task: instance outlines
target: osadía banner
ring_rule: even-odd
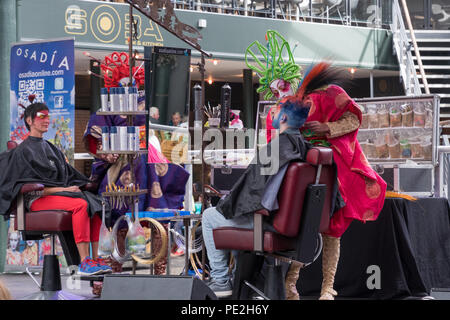
[[[14,44],[11,49],[10,77],[11,81],[10,96],[10,124],[11,140],[22,142],[28,135],[23,116],[26,107],[32,102],[43,102],[50,108],[51,122],[48,132],[44,135],[44,139],[48,140],[64,152],[69,162],[73,165],[74,148],[75,80],[74,57],[74,39],[63,39],[61,40],[51,40],[21,43]]]
[[[43,102],[50,108],[50,124],[49,129],[44,138],[52,143],[65,153],[67,160],[73,164],[74,146],[75,98],[74,39],[58,39],[52,40],[18,43],[11,46],[11,58],[10,77],[11,81],[10,94],[10,139],[20,143],[28,137],[29,133],[25,125],[23,117],[25,109],[33,102]],[[23,271],[26,266],[37,266],[42,265],[44,255],[51,253],[51,244],[49,238],[41,241],[23,241],[19,232],[14,230],[14,222],[13,217],[9,222],[5,272],[18,271]],[[63,268],[66,264],[59,241],[57,241],[56,250],[60,260],[60,264]]]

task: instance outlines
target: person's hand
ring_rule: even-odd
[[[104,154],[100,155],[100,157],[101,159],[110,163],[114,163],[118,161],[119,155],[117,154]]]
[[[118,158],[119,160],[119,155],[116,153],[110,153],[106,155],[106,161],[108,161],[110,163],[116,163],[117,161]]]
[[[63,191],[74,192],[81,192],[80,188],[77,186],[71,186],[63,189],[65,190]]]
[[[320,134],[326,134],[330,133],[330,131],[328,126],[326,123],[322,123],[318,121],[311,121],[305,123],[304,126],[307,129],[309,129],[315,133]]]

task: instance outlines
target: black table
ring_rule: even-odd
[[[423,296],[429,294],[431,288],[450,288],[450,213],[448,200],[444,198],[422,198],[416,201],[410,201],[400,198],[388,198],[385,202],[382,212],[376,221],[364,223],[354,220],[341,239],[341,254],[336,275],[334,288],[338,291],[340,297],[380,299],[399,299],[414,296]],[[320,256],[315,263],[301,270],[297,287],[301,296],[319,296],[322,278],[322,260]],[[376,280],[377,268],[380,276],[378,289]]]

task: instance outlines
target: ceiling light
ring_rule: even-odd
[[[209,84],[211,85],[213,82],[212,78],[209,78],[208,81]]]

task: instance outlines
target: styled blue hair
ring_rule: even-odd
[[[289,127],[294,128],[301,128],[305,122],[307,118],[309,113],[310,107],[300,103],[296,101],[294,102],[287,100],[281,104],[280,113],[288,115],[288,121],[287,123]]]

